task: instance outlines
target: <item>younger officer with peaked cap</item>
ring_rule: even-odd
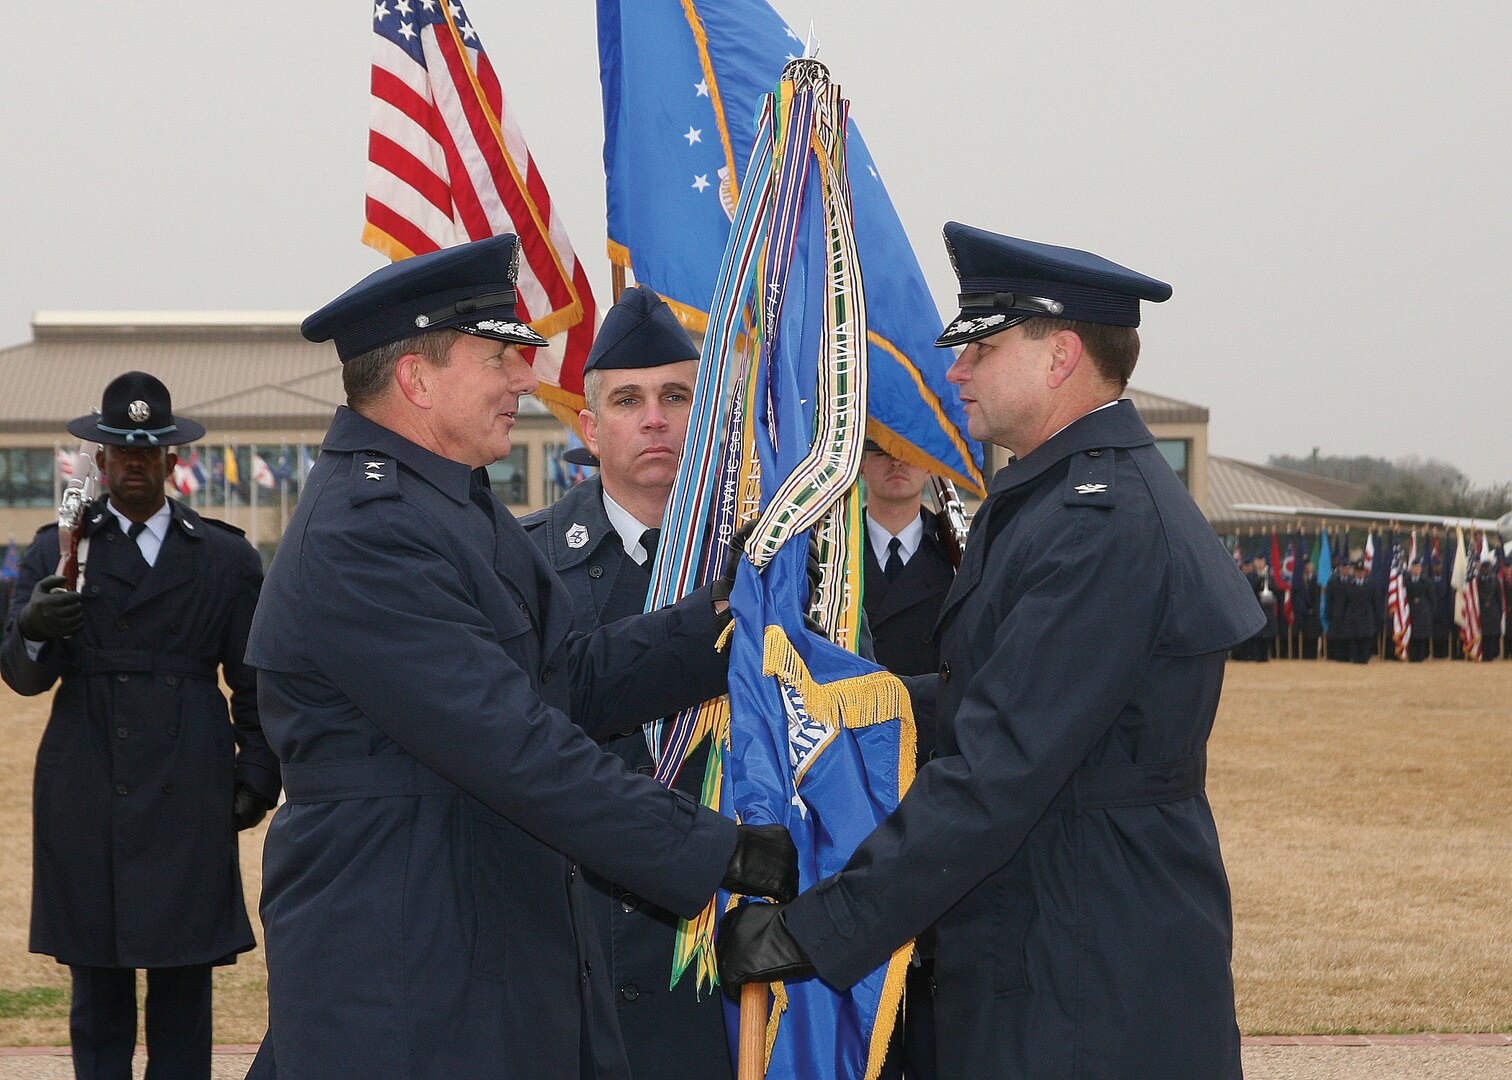
[[[61,680],[38,752],[35,782],[31,948],[70,966],[73,988],[70,1028],[74,1069],[80,1078],[128,1080],[137,1039],[136,968],[146,969],[145,1030],[149,1077],[210,1078],[212,968],[255,946],[241,887],[236,832],[256,824],[278,797],[278,769],[260,730],[253,672],[242,659],[262,577],[261,560],[238,530],[165,498],[164,481],[177,460],[170,447],[200,440],[205,428],[173,413],[169,390],[154,376],[133,370],[116,378],[104,389],[101,410],[68,423],[71,435],[103,445],[97,457],[110,491],[85,509],[83,535],[89,546],[79,592],[68,591],[59,575],[60,539],[56,522],[40,529],[22,564],[0,658],[4,681],[24,696],[43,693]],[[222,672],[231,692],[229,721],[218,678]]]
[[[662,521],[685,444],[699,353],[669,307],[648,287],[640,285],[626,290],[605,317],[585,366],[586,408],[579,414],[586,448],[599,474],[577,485],[553,505],[520,522],[572,594],[579,627],[591,629],[643,612]],[[607,981],[618,1015],[632,1075],[637,1080],[730,1080],[733,1076],[720,996],[699,993],[691,972],[669,989],[678,916],[595,873],[588,874],[592,911],[607,963]],[[651,774],[655,766],[641,725],[593,731],[603,746],[636,772]],[[685,761],[675,787],[696,800],[703,783],[708,741]]]
[[[938,1062],[940,1076],[1224,1080],[1241,1075],[1230,961],[1231,901],[1204,786],[1205,746],[1217,706],[1227,650],[1255,633],[1263,622],[1252,592],[1122,393],[1137,357],[1139,301],[1167,299],[1169,286],[1088,253],[1024,241],[952,223],[944,231],[962,289],[961,310],[937,344],[966,346],[947,376],[960,388],[972,436],[1007,447],[1017,459],[994,478],[938,624],[941,664],[934,686],[939,748],[893,814],[864,842],[846,867],[785,906],[750,904],[725,917],[719,961],[726,985],[814,973],[837,987],[848,987],[925,926],[936,923]]]
[[[792,894],[797,858],[785,831],[742,828],[605,755],[568,716],[619,730],[724,692],[725,660],[713,647],[720,626],[707,588],[670,608],[589,636],[573,634],[573,598],[488,485],[484,466],[508,454],[519,400],[537,385],[519,347],[546,343],[515,316],[516,241],[505,235],[405,260],[378,271],[304,322],[305,336],[337,343],[349,405],[338,410],[272,567],[249,645],[270,744],[283,762],[288,803],[274,818],[267,841],[262,911],[267,937],[270,1028],[250,1075],[258,1077],[625,1077],[627,1070],[579,862],[670,910],[692,916],[720,884],[762,895]]]

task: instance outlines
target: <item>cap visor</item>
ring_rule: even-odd
[[[935,343],[936,347],[951,347],[996,334],[1034,316],[1028,314],[1010,314],[986,311],[970,312],[962,311],[944,330]]]
[[[549,344],[547,339],[535,331],[527,324],[512,320],[488,319],[472,323],[457,324],[454,329],[474,335],[526,346],[544,347]]]
[[[570,464],[589,467],[600,467],[600,460],[584,447],[573,447],[563,453],[561,458]]]

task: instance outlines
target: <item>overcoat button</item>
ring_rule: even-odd
[[[951,675],[950,664],[942,662],[939,671],[940,680],[943,682],[949,682]]]
[[[543,685],[549,682],[554,673],[554,669],[548,665],[542,669],[540,678]]]
[[[620,989],[620,996],[628,1002],[636,1001],[640,995],[638,987],[633,984],[628,984]]]
[[[129,729],[123,725],[116,728],[116,734],[118,738],[123,739],[127,738],[129,734]]]
[[[173,687],[179,685],[179,677],[175,675],[170,675],[165,677],[165,682],[167,686]]]
[[[521,601],[517,605],[520,611],[524,613],[529,614],[529,606],[525,602]]]
[[[602,566],[595,564],[589,567],[588,573],[590,578],[597,579],[601,578],[604,572]]]
[[[122,619],[116,622],[115,627],[118,631],[124,631],[128,629],[128,624],[126,620]]]
[[[117,673],[116,677],[116,681],[120,683],[125,683],[129,681],[130,675],[127,673],[121,672],[123,673]]]
[[[174,789],[174,784],[171,782],[167,782],[161,785],[161,791],[166,794],[171,793]]]
[[[114,789],[116,794],[122,796],[127,795],[129,790],[126,784],[117,784]]]
[[[88,590],[91,595],[97,595],[100,591],[100,586],[96,585],[91,585]]]
[[[571,864],[569,868],[569,880],[575,880],[577,873],[577,868],[576,864]]]
[[[1097,458],[1101,456],[1102,451],[1098,449],[1094,449],[1087,452],[1087,456],[1090,458]]]
[[[178,623],[173,623],[169,625],[168,630],[171,633],[175,633],[180,632],[182,628],[182,624]]]
[[[584,976],[591,976],[592,972],[592,967],[591,962],[584,962]]]
[[[631,913],[638,909],[640,902],[640,898],[632,893],[625,893],[620,902],[622,909],[625,913]]]
[[[167,729],[167,734],[172,737],[176,737],[179,733],[179,729],[177,725],[170,725]]]

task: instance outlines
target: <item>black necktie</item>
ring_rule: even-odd
[[[488,482],[486,470],[478,469],[473,472],[470,481],[470,498],[487,516],[491,524],[497,524],[490,496],[491,488]]]
[[[138,540],[137,539],[146,528],[145,522],[133,522],[128,526],[127,533],[128,537],[134,541]]]
[[[660,535],[660,528],[652,528],[644,531],[640,539],[640,543],[646,553],[645,565],[650,567],[654,562]]]
[[[888,558],[884,568],[885,577],[890,581],[894,581],[904,568],[904,562],[900,555],[901,541],[898,537],[893,537],[888,544]]]

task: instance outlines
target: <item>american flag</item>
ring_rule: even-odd
[[[1411,619],[1403,572],[1401,547],[1394,546],[1387,593],[1387,605],[1391,616],[1393,639],[1398,659],[1407,660],[1408,648],[1411,638]]]
[[[1462,646],[1467,659],[1478,661],[1482,659],[1482,644],[1477,577],[1469,565],[1464,534],[1458,531],[1455,559],[1450,581],[1455,596],[1454,621],[1460,629]]]
[[[377,0],[373,13],[374,41],[365,242],[396,260],[503,233],[517,233],[522,257],[517,285],[521,317],[553,342],[548,349],[527,350],[541,384],[539,397],[572,424],[582,403],[582,373],[596,326],[596,310],[586,272],[578,261],[521,131],[504,100],[499,81],[461,4],[436,0]]]

